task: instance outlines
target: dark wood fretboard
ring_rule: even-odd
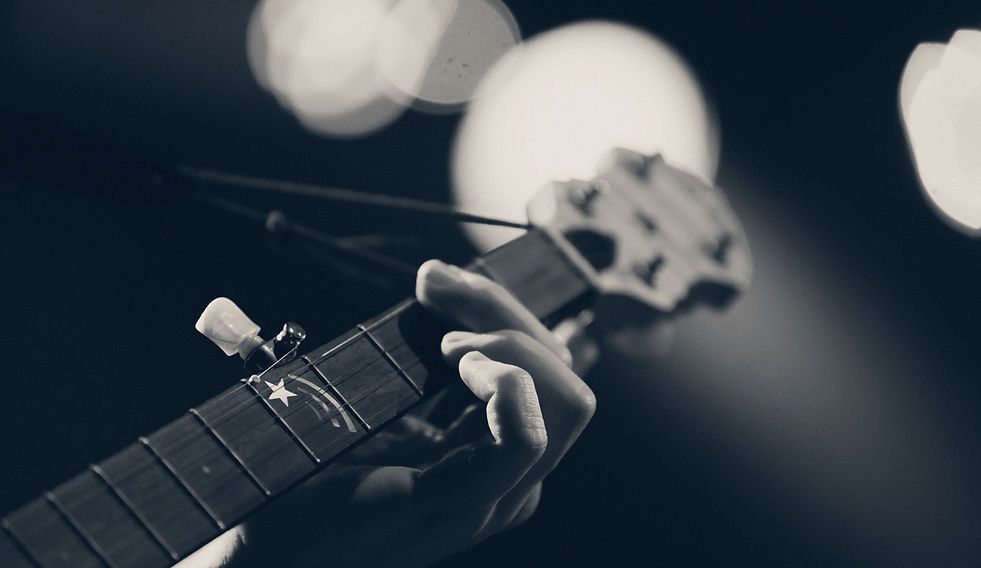
[[[171,566],[272,499],[330,463],[337,455],[367,437],[452,379],[454,372],[443,363],[438,347],[445,328],[414,300],[407,300],[334,340],[262,375],[258,380],[244,380],[3,518],[0,534],[0,564],[7,568],[105,567],[150,568]],[[534,230],[484,256],[469,266],[504,285],[541,320],[554,321],[583,307],[593,288],[574,258],[544,232]]]

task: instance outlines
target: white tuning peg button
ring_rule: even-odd
[[[244,359],[262,340],[257,335],[260,330],[259,326],[249,319],[245,314],[234,302],[227,298],[220,297],[211,301],[202,313],[195,325],[195,329],[201,333],[217,345],[226,355],[231,356],[237,353]]]

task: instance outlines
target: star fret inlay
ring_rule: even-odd
[[[281,379],[278,384],[273,384],[268,381],[264,381],[267,386],[273,391],[268,398],[268,400],[279,400],[284,403],[288,408],[289,404],[289,397],[297,396],[296,394],[286,389],[284,385],[284,379]]]

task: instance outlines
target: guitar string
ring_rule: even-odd
[[[531,229],[531,224],[495,218],[459,211],[447,204],[428,202],[410,198],[362,192],[353,190],[290,182],[231,173],[189,166],[179,166],[176,171],[199,185],[211,185],[250,189],[285,194],[290,194],[391,209],[430,216],[434,218],[442,218],[457,222],[465,222],[521,229]]]
[[[119,474],[114,480],[106,479],[110,484],[109,489],[115,492],[121,492],[117,484],[124,479],[135,476],[149,469],[164,469],[169,478],[178,475],[176,480],[179,485],[186,483],[181,477],[158,461],[162,455],[143,462],[135,467],[131,466]],[[244,401],[231,403],[222,420],[210,423],[206,426],[202,425],[202,428],[214,429],[257,404],[263,404],[257,399],[263,395],[257,387]],[[315,473],[328,465],[324,461],[330,462],[339,454],[365,437],[370,431],[360,428],[355,432],[349,432],[338,440],[344,440],[350,435],[355,437],[346,440],[341,448],[325,456],[320,456],[323,461],[315,465],[315,469],[297,477],[296,481],[302,478]],[[401,369],[385,356],[383,350],[378,359],[372,360],[349,373],[346,378],[355,376],[373,364],[383,361],[387,363],[387,368],[391,369],[391,375],[408,384],[407,378]],[[271,415],[268,419],[259,425],[260,430],[251,432],[253,438],[270,429],[275,429],[290,437],[290,443],[295,444],[298,451],[302,451],[299,441],[299,433],[296,439]],[[249,388],[248,377],[241,380],[239,384],[229,388],[203,404],[216,404],[223,400]],[[126,501],[120,500],[121,505],[138,520],[138,528],[152,533],[153,529],[144,518],[145,512],[136,510]],[[329,350],[314,361],[307,362],[306,367],[313,367],[326,361],[350,344],[346,341]],[[370,390],[357,398],[349,400],[342,395],[343,403],[339,404],[339,409],[356,411],[355,405],[370,397],[376,391]],[[97,496],[102,493],[97,483],[96,487],[78,492],[77,502],[84,502],[93,496]],[[283,411],[276,413],[285,421],[294,414],[304,410],[306,405],[298,405],[291,407],[287,405]],[[181,445],[185,442],[198,438],[202,432],[180,435],[174,445]],[[190,495],[195,507],[211,507],[200,496]],[[264,498],[263,502],[269,499],[274,498],[286,492],[282,490]],[[369,337],[365,330],[360,330],[353,338]],[[324,387],[341,394],[336,385],[329,383]],[[251,469],[247,463],[236,464],[235,469],[240,470],[242,466]],[[270,378],[288,378],[287,374],[278,374]],[[221,442],[220,450],[228,450],[226,443]],[[241,471],[242,475],[249,476],[254,475],[249,471]],[[321,422],[321,427],[326,427],[327,420]],[[420,398],[412,402],[410,406],[419,402]],[[181,415],[189,416],[190,410]],[[271,367],[261,374],[275,369]],[[255,507],[251,507],[246,514],[250,513]],[[383,425],[378,423],[374,429]],[[343,378],[336,383],[343,383]],[[105,459],[98,463],[105,463]],[[223,451],[221,455],[227,455]],[[219,534],[225,531],[219,530]],[[311,432],[307,432],[308,437]]]
[[[240,414],[255,404],[261,404],[254,398],[262,396],[259,389],[255,389],[242,403],[232,403],[228,411],[224,413],[226,418],[218,423],[210,424],[212,428]],[[150,468],[158,469],[162,467],[165,471],[170,469],[159,462],[157,458],[146,461],[135,467],[131,466],[116,478],[117,483],[128,477],[133,477]],[[379,359],[370,361],[355,371],[348,374],[346,378],[352,377],[379,360],[386,361],[392,370],[392,375],[399,377],[400,382],[406,380],[404,373],[394,362],[390,357],[386,357],[387,352],[376,345],[382,353]],[[352,339],[363,337],[370,337],[365,329],[361,329],[350,339],[332,348],[318,357],[315,362],[307,362],[307,366],[315,366],[322,363],[339,352],[347,346]],[[289,430],[285,429],[273,416],[259,426],[263,431],[274,428],[290,437],[291,443],[295,443],[297,450],[302,451],[301,447],[297,442],[299,438],[295,439],[291,436]],[[242,390],[250,387],[244,378],[238,385],[231,387],[208,401],[204,404],[216,403],[230,396],[234,396]],[[338,405],[338,410],[348,410],[356,412],[355,405],[360,403],[373,394],[374,390],[367,392],[355,399],[349,400],[342,395],[341,400],[345,402]],[[340,453],[358,441],[369,433],[367,430],[360,429],[356,432],[348,433],[359,437],[347,442],[338,450],[331,455],[325,456],[321,459],[332,460]],[[287,405],[283,411],[277,414],[285,421],[290,416],[303,410],[306,405],[298,405],[294,408]],[[192,434],[188,433],[178,437],[178,444],[194,439],[201,435],[200,433]],[[203,505],[207,507],[208,503],[203,503],[203,499],[192,495],[195,507]],[[341,394],[336,385],[329,383],[324,386],[329,390]],[[97,493],[100,489],[94,488],[83,492],[86,496]],[[167,471],[168,477],[173,477],[175,472]],[[185,483],[179,476],[176,480],[179,484]],[[287,378],[282,375],[277,375],[273,378]],[[323,380],[318,378],[317,382],[322,384]],[[262,373],[263,376],[272,367]],[[181,416],[188,416],[189,411]],[[320,465],[314,472],[324,466]],[[321,423],[325,426],[328,420]],[[124,502],[123,506],[130,510]],[[105,463],[105,459],[98,463]],[[274,497],[280,493],[276,493],[271,497]],[[240,469],[238,464],[235,469]],[[340,379],[337,384],[341,384]],[[144,527],[149,531],[149,527]],[[252,436],[255,437],[255,431]]]
[[[157,458],[151,458],[135,466],[131,465],[118,474],[115,478],[106,479],[103,484],[97,483],[91,487],[80,491],[74,496],[73,501],[77,503],[84,503],[95,497],[101,497],[104,493],[104,483],[108,482],[110,491],[122,493],[118,484],[128,478],[138,476],[143,472],[149,470],[159,470],[163,469],[168,477],[179,477],[175,480],[179,485],[187,482],[176,473],[168,471],[170,468],[164,468]],[[323,462],[332,460],[342,451],[362,439],[369,433],[365,430],[360,428],[355,432],[347,432],[337,440],[344,440],[342,447],[328,455],[319,456],[323,461],[319,464],[314,463],[315,469],[296,476],[295,481],[321,470],[325,466]],[[155,530],[152,525],[152,520],[146,518],[146,512],[135,509],[131,504],[117,497],[118,501],[125,511],[131,514],[139,530],[144,530],[151,533]],[[270,415],[269,420],[265,420],[258,425],[258,429],[251,432],[252,437],[260,437],[264,431],[275,429],[291,438],[289,443],[295,444],[298,451],[302,451],[301,447],[285,428]],[[210,427],[216,427],[256,404],[259,400],[246,398],[243,403],[232,403],[226,414],[226,419],[214,423],[210,423]],[[219,395],[209,402],[220,400],[249,387],[243,382]],[[241,476],[252,476],[251,470],[258,464],[236,463],[234,471],[239,471]],[[196,439],[206,432],[200,432],[179,436],[174,444],[179,445],[190,440]],[[201,506],[210,508],[211,504],[204,501],[203,497],[195,495],[189,495],[196,509]],[[278,413],[285,420],[294,413],[302,411],[303,405],[296,405],[295,410]],[[370,392],[353,402],[346,403],[339,405],[346,410],[353,410],[353,405],[370,395]],[[282,490],[264,498],[263,502],[286,492]],[[224,452],[226,447],[223,442],[220,455],[230,459]],[[209,526],[219,530],[216,535],[224,531],[209,522]],[[321,424],[324,428],[330,423],[328,419]],[[250,513],[255,507],[249,507],[245,514]],[[258,392],[251,394],[256,397],[261,396]],[[249,471],[241,471],[242,465]],[[71,521],[66,517],[67,523]],[[89,467],[86,472],[91,471]]]
[[[214,422],[202,427],[213,431],[218,427],[257,404],[256,397],[262,397],[261,393],[257,387],[242,403],[232,403],[221,420]],[[370,396],[375,391],[370,391],[356,399],[349,400],[341,394],[336,385],[328,383],[326,388],[341,395],[344,402],[335,407],[339,411],[356,411],[355,404],[361,402]],[[271,415],[269,420],[259,425],[260,433],[273,428],[287,435],[296,446],[298,450],[302,451],[301,445],[297,442],[301,439],[297,436],[295,442],[289,430],[284,427]],[[248,379],[244,379],[241,383],[226,390],[204,404],[217,404],[228,397],[237,395],[244,389],[249,389]],[[152,467],[156,468],[160,467],[156,459],[151,459],[136,467],[129,468],[125,475],[134,476]],[[287,403],[285,410],[276,413],[285,421],[291,416],[303,410],[305,405],[299,404],[291,408]],[[285,188],[298,193],[306,192],[308,195],[312,186],[303,186],[296,184],[280,184],[280,189]],[[321,356],[317,363],[308,362],[308,365],[313,366],[324,361],[348,344],[344,343]],[[85,501],[84,496],[91,496],[100,492],[98,488],[80,492],[79,501]],[[186,434],[178,437],[178,443],[186,442],[195,438],[201,434]],[[498,221],[490,224],[498,224],[506,226],[517,226],[521,228],[528,228],[527,225],[521,225]],[[357,432],[350,433],[362,438],[369,432],[360,428]],[[353,376],[371,365],[374,361],[364,365],[349,375]],[[402,375],[401,370],[396,367],[393,371],[393,375]],[[327,460],[333,459],[342,449],[330,456],[326,456]],[[358,440],[352,440],[344,445],[345,449]],[[463,217],[468,216],[457,211],[451,214]],[[128,511],[133,508],[123,501],[123,505]],[[149,530],[153,530],[142,521],[140,525]],[[367,337],[366,333],[362,332],[359,336]],[[287,378],[278,374],[275,378]],[[191,411],[187,411],[181,416],[186,416]],[[273,368],[271,368],[259,375],[261,376]],[[244,467],[249,468],[248,464],[243,463]],[[312,188],[318,191],[324,188]],[[268,180],[257,180],[264,183]],[[138,511],[132,511],[139,516]],[[257,432],[253,431],[254,438]],[[322,381],[318,377],[318,383]],[[326,427],[326,421],[322,424]],[[185,170],[185,174],[190,173]],[[252,473],[244,472],[250,475]],[[483,222],[488,222],[482,219]]]
[[[163,468],[169,478],[178,475],[165,468],[158,462],[158,458],[149,459],[134,467],[129,467],[115,479],[104,478],[103,483],[97,483],[92,487],[77,492],[73,499],[74,503],[84,503],[95,497],[101,497],[104,493],[103,488],[108,484],[107,488],[116,495],[117,500],[123,508],[135,519],[138,530],[144,530],[153,535],[155,530],[144,511],[139,511],[130,503],[131,499],[123,500],[118,495],[124,493],[118,486],[119,482],[129,477],[137,476],[144,471],[151,469],[158,470]],[[274,428],[291,437],[291,443],[297,444],[297,449],[302,451],[301,447],[292,438],[288,430],[276,422],[271,416],[269,420],[259,425],[260,432],[253,431],[252,435],[256,437],[262,432]],[[228,420],[232,416],[242,412],[253,405],[257,400],[248,398],[242,403],[233,403],[227,413],[228,418],[209,425],[213,427]],[[358,437],[345,442],[344,447],[330,455],[321,457],[326,461],[332,460],[339,453],[365,436],[369,432],[360,428],[357,432],[348,433]],[[242,383],[225,391],[207,402],[217,401],[249,387],[247,383]],[[179,445],[183,442],[194,439],[202,434],[198,433],[179,436],[175,445]],[[201,497],[194,495],[188,497],[193,500],[195,508],[202,506],[210,507],[209,503],[204,502]],[[319,470],[324,465],[316,463],[314,470],[297,477],[296,481]],[[92,538],[81,527],[75,526],[73,530],[83,537]],[[300,411],[302,405],[297,405],[294,411],[280,413],[284,420],[291,414]],[[58,512],[72,527],[74,523],[65,511]],[[286,492],[284,490],[263,498],[263,502]],[[353,409],[353,403],[346,403],[339,406],[346,409]],[[187,482],[178,476],[177,481],[179,485]],[[211,527],[220,529],[216,535],[224,531],[209,523]],[[361,401],[371,393],[367,393],[366,395],[356,400]],[[252,475],[247,470],[240,475]],[[91,467],[87,468],[83,474],[92,471]],[[254,397],[262,396],[257,392],[253,392]],[[250,507],[246,514],[250,513],[255,507]],[[227,450],[223,442],[221,450]],[[245,467],[251,469],[248,464],[242,463]],[[228,456],[223,451],[220,455]],[[236,471],[240,466],[236,464]],[[186,559],[186,555],[179,557]],[[188,415],[189,411],[183,415]],[[93,465],[98,467],[98,463]],[[194,552],[190,551],[188,555]]]
[[[262,394],[258,389],[250,392],[250,396],[245,398],[243,402],[232,402],[224,413],[222,419],[214,422],[209,422],[207,427],[202,424],[202,428],[215,429],[258,404],[264,406],[258,399]],[[323,461],[319,464],[314,463],[316,471],[325,466],[324,461],[331,461],[340,453],[367,435],[369,431],[359,427],[356,432],[347,431],[338,441],[344,440],[343,447],[331,453],[332,455],[318,456]],[[279,423],[275,417],[269,415],[269,420],[265,420],[258,426],[259,430],[251,430],[251,437],[256,438],[269,429],[275,429],[287,435],[290,439],[290,443],[296,445],[297,450],[302,451],[299,435],[295,440],[290,432]],[[136,476],[142,472],[151,469],[160,469],[163,465],[158,463],[157,458],[144,461],[135,467],[129,467],[118,475],[115,479],[107,479],[111,484],[114,480],[117,483],[126,478]],[[227,389],[213,398],[208,400],[204,404],[217,404],[226,399],[239,393],[244,389],[250,390],[247,378],[241,380],[239,384]],[[347,378],[353,377],[373,364],[383,361],[387,362],[392,370],[392,376],[396,376],[401,381],[405,380],[400,369],[393,367],[383,356],[376,360],[371,361],[348,373]],[[355,405],[365,400],[376,391],[372,390],[352,400],[342,397],[343,402],[335,408],[339,411],[356,411]],[[89,498],[103,494],[97,483],[93,488],[80,491],[76,497],[77,502],[86,502]],[[341,351],[349,343],[345,342],[325,353],[314,363],[307,363],[307,366],[314,366],[324,362]],[[294,414],[305,410],[305,405],[299,404],[292,407],[286,406],[283,411],[277,413],[285,422]],[[172,444],[178,446],[202,436],[203,432],[197,432],[179,435]],[[133,510],[134,514],[139,521],[139,525],[149,531],[154,530],[142,520],[141,515],[146,513]],[[253,468],[247,463],[237,464],[235,470],[240,470],[242,465],[249,470]],[[334,385],[325,385],[326,389],[340,393]],[[128,510],[132,510],[132,506],[122,501],[122,506]],[[327,427],[330,421],[326,420],[321,423],[321,427]],[[199,505],[197,496],[193,496],[195,507]],[[242,475],[248,476],[253,475],[250,471],[243,471]],[[109,487],[115,491],[120,491],[118,487],[114,484]],[[286,378],[287,375],[276,375],[272,378]],[[281,491],[266,498],[275,497],[285,491]],[[189,416],[190,410],[181,415]],[[187,480],[178,479],[179,484]],[[263,373],[273,370],[272,366]],[[307,431],[308,438],[313,431]],[[380,427],[381,423],[372,427],[374,428]],[[223,450],[220,455],[227,456]],[[168,472],[168,476],[173,476],[173,473]],[[362,336],[362,332],[354,337]],[[220,448],[225,451],[227,446]],[[105,459],[98,463],[105,463]],[[313,472],[306,472],[304,476],[308,474]],[[323,382],[319,378],[317,382]],[[421,399],[417,399],[413,404]]]
[[[369,332],[374,326],[360,326],[352,329],[358,330],[349,338],[306,363],[304,367],[316,367],[335,356],[354,342],[363,338],[368,340],[378,352],[379,356],[373,359],[334,382],[326,381],[318,375],[316,383],[325,383],[324,388],[339,395],[342,402],[334,408],[339,412],[352,412],[357,414],[357,406],[376,391],[369,391],[354,399],[348,399],[338,388],[345,379],[353,377],[372,364],[383,362],[387,363],[386,368],[390,370],[391,376],[415,388],[398,364],[392,359],[391,354],[398,346],[384,349],[372,339]],[[255,397],[262,397],[261,391],[257,388],[241,403],[232,403],[230,407],[224,414],[224,419],[218,422],[207,424],[212,431],[235,416],[240,414],[255,404]],[[227,389],[204,404],[219,404],[229,397],[238,395],[242,389],[249,389],[248,377],[239,384]],[[286,422],[290,416],[303,410],[304,405],[298,405],[294,408],[287,405],[284,409],[276,414]],[[283,432],[292,438],[288,429],[284,428],[274,417],[270,416],[268,421],[262,426],[266,429],[274,428]],[[264,377],[267,373],[283,367],[272,366],[257,376]],[[178,439],[182,441],[190,440],[199,434],[187,434]],[[274,375],[273,379],[288,378],[288,373]],[[352,434],[363,436],[369,432],[360,429]],[[301,445],[297,443],[297,448],[302,450]],[[405,345],[404,339],[400,341],[401,345]],[[327,456],[326,459],[331,459],[335,456]],[[553,248],[555,244],[548,240]],[[297,441],[301,439],[298,434]]]

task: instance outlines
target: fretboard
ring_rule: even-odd
[[[407,300],[327,344],[253,379],[249,377],[3,518],[0,534],[0,564],[7,568],[114,567],[153,568],[171,566],[246,517],[263,504],[297,484],[449,382],[455,373],[443,363],[438,345],[446,329],[414,300]],[[501,283],[542,320],[551,323],[582,308],[593,289],[577,261],[546,233],[536,229],[476,260],[470,267]]]

